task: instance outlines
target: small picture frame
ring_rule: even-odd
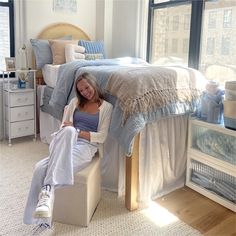
[[[15,58],[13,57],[5,57],[6,71],[14,71],[15,69]]]

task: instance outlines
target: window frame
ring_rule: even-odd
[[[154,12],[157,9],[178,6],[180,5],[191,4],[191,11],[190,32],[189,45],[188,66],[197,69],[199,68],[200,54],[201,33],[202,17],[204,6],[204,0],[175,0],[165,1],[158,3],[154,3],[154,0],[149,0],[148,22],[147,39],[147,54],[146,59],[149,63],[151,59],[152,33],[153,26]]]
[[[10,43],[10,55],[8,56],[12,57],[15,57],[15,42],[14,25],[14,0],[8,0],[8,2],[4,2],[0,0],[0,7],[7,7],[9,11],[9,35],[10,39],[9,37]],[[2,74],[1,73],[0,78],[2,78]]]

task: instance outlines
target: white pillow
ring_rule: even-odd
[[[58,73],[60,66],[60,65],[45,64],[42,68],[42,72],[45,83],[50,87],[55,88],[57,81],[58,77]]]
[[[85,52],[85,48],[81,46],[71,44],[67,44],[66,46],[65,44],[65,53],[66,63],[73,61],[79,60],[83,60],[85,59],[85,55],[83,53]]]

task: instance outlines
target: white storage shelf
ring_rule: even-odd
[[[212,124],[191,118],[189,120],[189,127],[187,161],[187,170],[186,185],[209,198],[230,209],[236,213],[236,131],[231,130],[219,125]]]
[[[11,147],[11,139],[25,136],[34,135],[34,141],[36,138],[36,95],[35,70],[27,70],[28,75],[32,73],[31,81],[31,86],[27,88],[19,88],[15,87],[17,79],[9,77],[10,72],[4,71],[5,74],[7,74],[7,78],[8,79],[4,78],[3,93],[3,100],[4,122],[4,137],[8,137],[8,143]]]

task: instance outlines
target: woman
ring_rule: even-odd
[[[50,227],[53,206],[54,192],[55,188],[66,185],[73,185],[73,178],[74,174],[87,166],[91,161],[95,153],[97,152],[99,144],[104,142],[107,136],[112,112],[112,105],[104,100],[101,92],[96,84],[94,76],[86,72],[78,77],[75,83],[76,98],[73,98],[65,110],[61,127],[58,131],[53,134],[53,138],[49,148],[49,156],[36,164],[25,210],[23,222],[26,224],[43,224]]]

